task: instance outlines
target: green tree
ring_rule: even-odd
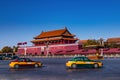
[[[13,49],[11,47],[7,46],[6,46],[2,48],[2,53],[9,53],[13,52]]]
[[[1,53],[2,53],[1,49],[0,52]]]
[[[13,46],[13,52],[17,52],[18,48],[18,46]]]
[[[108,46],[110,47],[108,48],[120,48],[120,44],[112,43],[111,42]]]
[[[94,39],[92,40],[88,39],[86,43],[85,42],[84,47],[91,45],[99,45],[99,42],[98,41]]]

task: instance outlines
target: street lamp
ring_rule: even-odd
[[[27,42],[19,42],[21,43],[17,43],[17,45],[24,45],[24,54],[26,57],[26,50],[27,50],[26,46]]]
[[[103,47],[104,46],[104,42],[102,38],[99,39],[100,45],[101,46]],[[100,51],[100,55],[103,56],[103,48],[101,48]]]
[[[26,55],[26,50],[27,50],[26,46],[27,42],[23,42],[25,54],[24,52],[25,57]]]

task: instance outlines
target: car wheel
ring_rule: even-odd
[[[72,66],[70,66],[74,69],[78,67],[77,66],[76,64],[72,64]]]
[[[100,66],[98,64],[94,64],[94,68],[98,68]]]
[[[19,65],[17,64],[13,67],[17,69],[18,67],[19,69]]]
[[[40,66],[37,64],[35,64],[34,67],[37,68]]]

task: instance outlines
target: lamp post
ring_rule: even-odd
[[[100,45],[100,46],[104,46],[104,42],[102,38],[99,39]],[[101,48],[100,51],[100,55],[103,56],[103,48]]]
[[[24,55],[26,56],[26,51],[27,49],[25,45],[24,51],[25,51]]]
[[[22,44],[24,45],[24,51],[25,51],[24,55],[26,56],[26,52],[27,50],[26,46],[27,42],[23,42]]]
[[[24,45],[24,54],[26,57],[26,50],[27,50],[26,46],[27,42],[19,42],[21,43],[17,43],[17,45]]]

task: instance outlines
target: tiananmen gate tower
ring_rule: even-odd
[[[45,55],[43,56],[50,55],[96,55],[97,51],[95,48],[89,49],[85,49],[81,46],[86,42],[88,41],[86,40],[80,40],[65,27],[65,28],[57,30],[47,31],[43,31],[38,35],[33,38],[34,39],[30,42],[34,44],[31,46],[19,46],[17,54],[23,56],[25,55],[30,56],[30,55],[35,56],[40,56]],[[120,48],[104,48],[102,49],[104,56],[120,56]],[[110,38],[106,41],[108,42],[112,41],[113,44],[113,39],[114,39],[115,42],[116,40],[117,39],[117,45],[120,41],[120,40],[118,40],[119,38]],[[20,43],[18,44],[23,44],[23,45],[27,43],[25,41],[24,43]]]
[[[66,27],[63,29],[55,30],[51,31],[47,31],[47,32],[42,31],[38,36],[34,37],[34,39],[30,42],[32,42],[34,46],[23,47],[19,47],[18,52],[18,54],[23,55],[60,55],[65,54],[71,52],[75,52],[73,51],[78,50],[79,46],[77,42],[79,39],[74,37],[76,36],[75,35],[70,33],[68,29]]]

